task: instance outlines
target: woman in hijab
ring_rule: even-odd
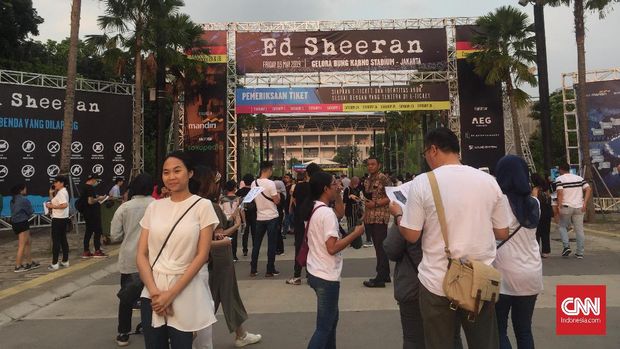
[[[510,205],[511,211],[510,237],[498,247],[497,254],[494,265],[502,274],[499,300],[496,305],[496,311],[500,343],[500,349],[512,348],[507,335],[508,316],[510,312],[518,349],[534,348],[534,342],[531,327],[532,317],[537,296],[543,289],[542,270],[542,262],[536,235],[537,226],[540,218],[540,205],[537,199],[533,197],[529,181],[527,163],[521,158],[510,154],[500,159],[496,167],[496,176],[498,183],[504,194],[505,205]]]

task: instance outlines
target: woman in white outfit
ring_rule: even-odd
[[[495,170],[496,179],[504,195],[503,199],[505,205],[510,207],[511,215],[510,231],[515,233],[498,249],[494,265],[501,273],[500,297],[495,306],[499,336],[499,349],[512,349],[507,333],[509,313],[511,318],[518,349],[531,349],[535,348],[531,325],[537,296],[543,289],[542,261],[536,236],[537,227],[540,217],[540,206],[538,200],[532,195],[529,183],[528,167],[523,159],[513,155],[508,155],[499,160]]]
[[[162,179],[164,184],[170,191],[170,197],[152,202],[148,207],[140,223],[142,230],[138,245],[137,264],[140,276],[145,286],[141,296],[141,315],[144,332],[145,345],[147,349],[171,348],[176,349],[188,349],[192,347],[193,333],[208,327],[216,322],[210,293],[204,283],[198,276],[198,272],[208,260],[214,227],[219,223],[211,202],[190,193],[189,188],[190,179],[193,175],[193,167],[188,156],[181,152],[175,152],[168,155],[163,164]],[[169,235],[168,242],[164,244]]]

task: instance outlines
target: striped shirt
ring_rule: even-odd
[[[569,173],[567,173],[557,177],[555,184],[556,186],[556,190],[562,190],[563,196],[562,205],[574,208],[582,208],[584,203],[583,189],[584,190],[590,186],[582,177]]]

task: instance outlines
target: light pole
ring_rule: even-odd
[[[546,46],[546,41],[544,15],[544,0],[519,0],[520,6],[526,6],[531,2],[534,8],[534,20],[536,44],[537,65],[538,77],[539,96],[540,118],[542,135],[543,151],[543,163],[546,177],[550,172],[551,164],[551,129],[548,76]]]

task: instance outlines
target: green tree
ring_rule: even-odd
[[[574,24],[577,49],[577,59],[578,83],[575,88],[577,95],[577,117],[579,125],[579,141],[582,161],[581,166],[584,171],[584,179],[589,182],[592,182],[592,175],[589,151],[589,138],[588,125],[587,104],[585,94],[586,71],[585,50],[585,11],[597,12],[600,18],[604,18],[606,13],[610,10],[612,5],[620,0],[546,0],[552,6],[573,5]],[[594,206],[591,200],[587,210],[588,221],[592,219],[594,212]]]
[[[142,109],[143,83],[143,57],[144,39],[149,21],[152,15],[151,6],[151,1],[147,0],[101,0],[105,5],[104,15],[98,17],[98,26],[103,30],[104,34],[87,36],[87,40],[104,50],[107,57],[116,58],[120,63],[124,57],[124,53],[126,49],[133,55],[134,67],[134,89],[133,128],[132,143],[134,151],[133,157],[132,176],[136,175],[139,170],[142,155],[140,151],[141,137],[141,131],[144,124]]]
[[[342,164],[351,165],[359,163],[360,159],[361,152],[356,144],[351,146],[344,146],[336,148],[336,153],[332,160],[333,161]]]
[[[532,25],[529,23],[527,14],[512,6],[503,6],[479,18],[476,23],[480,30],[481,34],[475,37],[473,41],[475,45],[479,46],[482,50],[469,55],[467,59],[475,65],[474,71],[485,80],[487,84],[492,85],[504,82],[510,102],[514,136],[515,149],[518,156],[523,156],[520,139],[520,129],[516,110],[527,101],[530,96],[518,87],[524,82],[532,86],[537,86],[537,80],[528,67],[536,61],[535,44],[535,38]]]
[[[38,25],[43,23],[43,18],[40,17],[32,5],[32,0],[0,0],[0,58],[14,58],[17,51],[29,42],[28,35],[39,35]]]
[[[555,163],[554,165],[558,165],[563,162],[566,162],[566,158],[564,130],[563,100],[561,91],[555,91],[550,95],[551,127],[551,157]],[[543,162],[543,147],[541,131],[539,128],[530,137],[529,143],[533,158],[537,169],[544,169]],[[534,120],[540,120],[539,103],[536,103],[533,108],[533,111],[530,115]],[[540,173],[545,176],[549,174]]]

